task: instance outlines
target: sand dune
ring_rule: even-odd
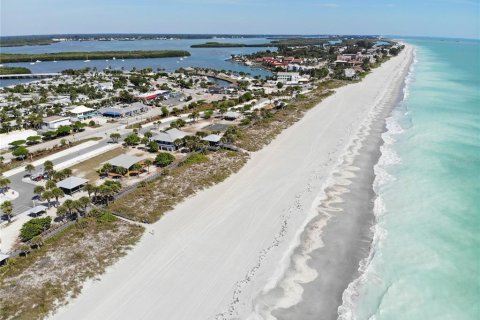
[[[282,268],[289,260],[288,252],[294,245],[300,230],[315,213],[319,198],[332,170],[362,123],[379,101],[404,79],[399,76],[408,66],[412,51],[408,46],[399,56],[390,60],[359,83],[340,88],[338,92],[307,113],[303,119],[285,131],[267,147],[255,154],[242,170],[222,183],[202,192],[181,204],[155,224],[131,253],[111,268],[98,282],[90,283],[80,296],[52,318],[73,320],[78,319],[218,319],[243,318],[251,312],[253,299],[272,278],[281,274]]]

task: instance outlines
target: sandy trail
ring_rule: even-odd
[[[399,56],[390,60],[359,83],[340,88],[335,94],[307,113],[303,119],[285,131],[267,147],[252,156],[251,160],[239,172],[220,184],[202,192],[179,205],[151,228],[132,252],[115,265],[97,282],[89,283],[80,296],[58,312],[53,318],[73,320],[78,319],[218,319],[243,318],[251,312],[253,298],[289,258],[285,254],[293,245],[301,228],[310,217],[330,173],[352,138],[377,101],[393,86],[404,80],[397,75],[407,66],[412,50],[408,47]]]

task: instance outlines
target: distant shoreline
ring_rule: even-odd
[[[77,52],[42,53],[38,54],[18,54],[4,53],[0,54],[0,63],[34,62],[37,60],[42,61],[73,60],[90,60],[113,59],[136,59],[159,58],[181,57],[190,56],[190,52],[182,50],[159,50],[157,51],[111,51]]]

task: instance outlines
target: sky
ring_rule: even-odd
[[[64,34],[73,33],[217,33],[240,34],[367,34],[472,38],[480,39],[480,0],[304,0],[131,0],[0,0],[0,35]]]

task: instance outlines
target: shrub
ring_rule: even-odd
[[[209,161],[208,157],[207,157],[203,154],[198,153],[188,156],[182,163],[182,165],[190,165],[199,163],[203,163]]]
[[[28,241],[42,233],[44,231],[50,228],[52,218],[50,217],[47,217],[43,218],[34,218],[30,220],[24,224],[23,225],[20,231],[20,236],[23,241]]]
[[[161,152],[156,156],[155,160],[155,164],[161,167],[164,167],[170,165],[175,159],[175,158],[172,154],[165,152]]]
[[[104,211],[97,217],[97,221],[100,223],[109,223],[114,222],[118,219],[110,212],[108,211]]]

